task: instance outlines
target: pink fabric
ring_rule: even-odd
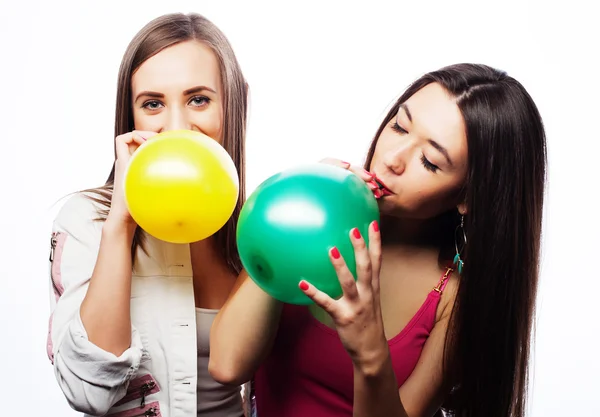
[[[146,405],[143,407],[136,407],[123,411],[111,414],[106,417],[161,417],[160,405],[158,401],[156,401]]]
[[[52,329],[52,324],[53,314],[51,314],[49,319],[48,330],[47,340],[47,344],[46,349],[47,347],[47,353],[48,357],[52,364],[54,363],[53,346],[51,335]]]
[[[56,246],[54,250],[53,260],[51,267],[51,277],[53,282],[55,295],[57,301],[64,291],[64,288],[62,282],[61,268],[61,264],[62,254],[67,236],[67,234],[63,233],[56,233],[55,236],[56,242]]]
[[[257,413],[259,417],[303,417],[308,416],[351,417],[353,405],[353,369],[351,359],[343,347],[336,331],[323,324],[313,317],[305,306],[284,305],[279,330],[272,351],[255,376],[255,390]],[[443,277],[438,287],[441,291],[432,290],[418,311],[402,331],[388,342],[393,366],[399,387],[407,380],[417,363],[424,345],[434,325],[437,307],[447,280]]]
[[[151,374],[145,374],[130,381],[126,395],[113,406],[119,406],[135,400],[140,400],[140,404],[145,404],[145,398],[160,391],[160,388],[157,382]]]
[[[58,301],[64,290],[61,273],[61,262],[64,245],[68,234],[57,232],[53,234],[53,239],[56,239],[56,246],[52,248],[51,275],[51,279],[56,302]],[[52,364],[54,359],[53,350],[53,346],[51,334],[52,330],[52,324],[53,314],[51,314],[49,320],[47,340],[47,354]]]

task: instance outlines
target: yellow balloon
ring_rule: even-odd
[[[127,204],[131,216],[142,229],[158,239],[173,243],[189,243],[205,239],[219,230],[231,217],[239,196],[239,179],[235,165],[228,153],[219,143],[202,133],[186,130],[162,132],[141,145],[131,157],[124,176],[124,191]]]

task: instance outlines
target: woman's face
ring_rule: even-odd
[[[158,132],[182,129],[199,131],[219,142],[222,142],[223,106],[223,95],[218,61],[211,49],[202,43],[195,41],[187,41],[166,48],[144,62],[133,74],[131,82],[133,103],[132,104],[135,129]]]
[[[458,206],[460,212],[465,214],[465,207],[460,199],[467,172],[467,140],[463,118],[455,101],[443,87],[436,83],[432,83],[421,89],[400,106],[398,113],[388,124],[382,132],[376,146],[370,169],[392,193],[379,199],[381,213],[400,217],[418,219],[429,219]]]

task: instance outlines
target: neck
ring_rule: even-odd
[[[382,226],[382,249],[387,252],[393,252],[397,255],[414,256],[419,253],[424,252],[434,253],[438,258],[439,264],[445,264],[449,262],[453,259],[453,243],[454,239],[452,219],[451,213],[446,213],[432,219],[422,220],[414,219],[398,218],[386,216],[382,216],[381,220]]]
[[[214,244],[214,240],[210,236],[209,238],[196,242],[190,243],[190,254],[192,262],[192,265],[198,262],[202,263],[209,259],[219,259],[218,254]]]
[[[387,217],[382,217],[382,243],[384,248],[390,248],[404,252],[414,253],[419,250],[434,251],[440,256],[439,261],[445,263],[452,258],[453,235],[452,217],[445,214],[434,218],[424,220]]]
[[[426,248],[439,247],[440,243],[440,228],[439,221],[435,219],[420,220],[416,219],[404,219],[388,217],[382,217],[382,230],[384,230],[382,237],[384,246],[388,245],[393,246],[420,247]]]

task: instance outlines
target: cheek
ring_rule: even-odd
[[[445,183],[440,185],[440,181],[424,176],[420,176],[420,178],[407,181],[406,186],[401,193],[397,197],[397,203],[399,211],[410,217],[425,219],[434,217],[451,209],[458,204],[459,188],[453,184]]]
[[[150,131],[156,132],[160,130],[163,124],[161,115],[150,115],[146,114],[142,109],[133,109],[133,124],[135,130]]]
[[[222,143],[223,139],[222,137],[223,131],[222,127],[223,125],[223,113],[219,107],[215,106],[202,111],[197,111],[191,110],[190,121],[195,130],[198,130],[208,136],[220,143]]]
[[[370,166],[366,168],[371,171],[375,166],[380,164],[383,158],[383,155],[386,153],[385,144],[382,144],[380,139],[374,151]]]

